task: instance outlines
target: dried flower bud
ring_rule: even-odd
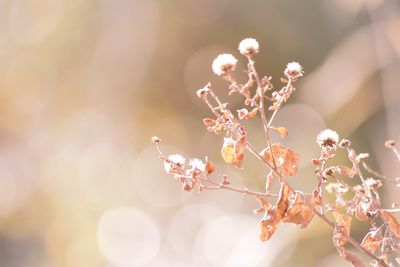
[[[339,145],[342,149],[343,148],[350,147],[351,143],[351,141],[347,139],[342,139]]]
[[[238,61],[233,55],[229,54],[220,54],[214,60],[212,64],[212,69],[215,74],[219,76],[227,74],[235,70],[237,62]]]
[[[339,137],[337,133],[337,132],[334,131],[329,129],[326,129],[320,133],[317,138],[317,142],[320,147],[323,148],[336,148],[336,144],[338,143]]]
[[[191,191],[193,187],[187,182],[185,181],[182,186],[182,188],[186,191]]]
[[[160,143],[161,141],[162,140],[158,137],[156,136],[152,136],[154,137],[151,137],[151,142],[154,143]]]
[[[380,180],[376,180],[373,178],[367,178],[365,181],[365,183],[370,189],[375,190],[382,186],[382,182]]]
[[[329,176],[333,176],[333,175],[336,171],[336,167],[330,167],[326,169],[325,169],[323,173],[324,178],[325,177]]]
[[[246,56],[251,56],[258,52],[259,50],[259,44],[255,39],[251,38],[247,38],[243,40],[242,40],[239,45],[239,49],[240,53]]]
[[[168,156],[167,160],[164,161],[164,167],[166,172],[169,173],[178,173],[183,170],[182,169],[183,165],[184,165],[186,160],[182,155],[178,154],[173,154]]]
[[[197,90],[196,93],[196,94],[199,98],[203,98],[203,97],[207,96],[207,95],[210,90],[210,88],[211,84],[209,83],[204,87],[202,88]]]
[[[388,148],[391,148],[395,146],[396,144],[397,143],[393,140],[388,140],[385,142],[385,146]]]
[[[303,73],[302,67],[299,63],[295,62],[291,62],[289,63],[288,63],[286,68],[284,72],[284,73],[287,77],[291,79],[295,79],[299,77],[303,76],[304,72]]]

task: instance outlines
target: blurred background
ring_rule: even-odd
[[[188,157],[209,158],[217,166],[215,178],[227,173],[237,186],[263,191],[266,169],[249,154],[241,172],[224,164],[220,154],[223,138],[207,132],[200,119],[212,116],[203,103],[195,95],[195,91],[211,80],[222,99],[230,102],[232,110],[242,108],[241,98],[234,96],[228,97],[225,83],[211,72],[211,62],[221,52],[232,53],[240,60],[237,75],[243,77],[244,58],[237,51],[238,42],[247,37],[257,38],[261,52],[255,57],[259,73],[271,75],[276,89],[281,88],[280,78],[287,62],[299,61],[307,74],[297,84],[295,95],[278,115],[275,126],[287,126],[290,135],[286,139],[274,138],[302,154],[299,174],[288,179],[296,187],[309,193],[317,182],[309,161],[320,153],[314,139],[326,127],[337,130],[341,136],[351,139],[356,150],[370,153],[369,165],[391,177],[398,177],[400,169],[393,155],[383,144],[388,138],[400,141],[400,2],[396,0],[241,1],[237,0],[158,0],[0,0],[0,267],[151,267],[216,266],[220,267],[315,266],[346,266],[331,244],[331,229],[316,219],[304,231],[290,225],[281,225],[271,241],[261,242],[258,238],[258,216],[251,211],[258,206],[254,199],[226,191],[183,192],[180,185],[166,174],[149,137],[155,135],[163,139],[162,147],[166,153],[180,153]],[[263,149],[263,132],[258,120],[247,125],[249,137],[258,149]],[[400,198],[398,189],[388,183],[381,191],[387,207]],[[360,223],[352,226],[352,235],[360,241],[369,226]],[[349,163],[344,154],[338,156],[343,165]]]

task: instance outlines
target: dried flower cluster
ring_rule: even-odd
[[[275,115],[295,90],[293,83],[304,74],[303,69],[298,62],[289,63],[283,73],[284,77],[280,80],[284,83],[283,88],[273,91],[270,76],[259,77],[253,58],[259,51],[259,44],[255,39],[247,38],[240,42],[238,51],[248,59],[247,69],[248,79],[245,83],[237,82],[234,75],[238,60],[232,54],[221,54],[212,63],[212,71],[227,81],[229,94],[238,94],[244,98],[244,107],[234,112],[228,109],[228,104],[219,99],[210,83],[197,91],[197,96],[203,100],[210,109],[214,117],[202,119],[207,130],[218,135],[224,134],[221,152],[223,160],[237,168],[242,168],[246,153],[251,154],[262,163],[268,166],[270,170],[265,179],[265,192],[259,192],[232,186],[228,178],[225,174],[219,182],[210,176],[214,170],[214,165],[206,159],[186,159],[178,153],[166,156],[160,150],[160,139],[156,137],[151,138],[157,147],[159,156],[164,162],[165,170],[181,183],[185,191],[195,189],[199,192],[206,189],[226,189],[255,197],[260,206],[253,211],[263,214],[259,222],[260,238],[264,241],[270,239],[281,223],[291,223],[305,228],[316,215],[333,229],[332,241],[338,252],[343,258],[357,267],[365,265],[358,255],[348,250],[345,246],[349,243],[366,255],[370,257],[372,266],[393,266],[400,263],[400,225],[393,214],[400,211],[400,204],[395,202],[391,208],[382,208],[379,192],[383,181],[400,186],[400,178],[391,179],[376,172],[367,165],[368,154],[356,152],[351,146],[351,141],[344,139],[340,140],[338,133],[329,129],[322,130],[315,140],[321,149],[320,158],[312,159],[317,179],[315,189],[309,194],[293,189],[284,177],[296,175],[300,156],[297,152],[278,143],[272,144],[270,135],[273,131],[283,138],[288,135],[287,128],[273,126]],[[265,148],[259,151],[252,145],[248,139],[244,121],[252,119],[260,115],[265,135]],[[371,227],[360,244],[350,236],[352,221],[355,220],[367,223]],[[330,164],[337,153],[345,153],[351,162],[350,166]],[[385,145],[392,150],[400,162],[400,156],[394,141],[388,141]],[[279,183],[279,191],[275,193],[270,191],[272,183]],[[334,195],[334,201],[327,201],[326,195]],[[357,186],[351,186],[349,181],[358,181]],[[365,173],[371,176],[366,178]]]

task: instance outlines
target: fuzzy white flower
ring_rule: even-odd
[[[235,70],[237,62],[238,61],[233,55],[229,54],[220,54],[214,60],[212,64],[212,69],[215,74],[219,76],[226,74],[234,70]]]
[[[376,180],[373,178],[368,178],[365,180],[365,184],[371,189],[376,189],[382,186],[382,182],[380,180]]]
[[[190,165],[193,169],[197,169],[199,171],[204,173],[206,170],[206,164],[202,161],[200,159],[194,158],[195,159],[191,159],[189,165],[190,163]]]
[[[293,79],[303,76],[303,70],[301,65],[297,62],[292,62],[288,63],[286,68],[284,72],[284,74],[288,77],[292,78]]]
[[[320,133],[317,138],[317,143],[318,143],[320,147],[325,148],[329,147],[330,148],[336,148],[336,144],[337,144],[339,140],[339,136],[338,133],[330,129],[326,129],[321,132]]]
[[[259,49],[259,44],[255,39],[251,38],[247,38],[243,40],[240,43],[238,48],[241,54],[248,56],[255,55],[253,54],[258,53]]]
[[[182,155],[178,154],[172,154],[167,157],[170,162],[164,161],[164,167],[166,172],[169,173],[173,173],[177,171],[178,169],[182,169],[183,165],[185,164],[186,160]]]

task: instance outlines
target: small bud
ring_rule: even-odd
[[[251,38],[247,38],[243,40],[242,40],[239,45],[239,49],[240,53],[246,56],[251,56],[259,52],[259,45],[257,41],[255,39]]]
[[[183,189],[186,191],[191,191],[192,189],[192,187],[189,183],[185,182],[183,184]]]
[[[220,54],[214,60],[212,64],[212,69],[215,74],[219,76],[223,75],[228,74],[235,70],[238,61],[233,55],[229,54]]]
[[[322,162],[318,159],[312,159],[312,164],[314,165],[318,165]]]
[[[351,141],[347,139],[342,139],[342,140],[339,145],[341,148],[346,148],[350,146],[351,145]]]
[[[325,169],[323,173],[324,178],[325,177],[329,176],[333,176],[334,172],[335,174],[336,168],[337,167],[330,167],[326,169]]]
[[[152,136],[151,138],[151,142],[154,143],[160,143],[161,141],[161,139],[160,138],[156,136]]]
[[[210,90],[210,88],[211,84],[209,83],[204,87],[202,88],[197,90],[196,93],[196,95],[200,98],[206,97],[207,95]]]
[[[391,148],[395,146],[396,144],[397,143],[393,140],[388,140],[385,142],[385,146],[388,148]]]

